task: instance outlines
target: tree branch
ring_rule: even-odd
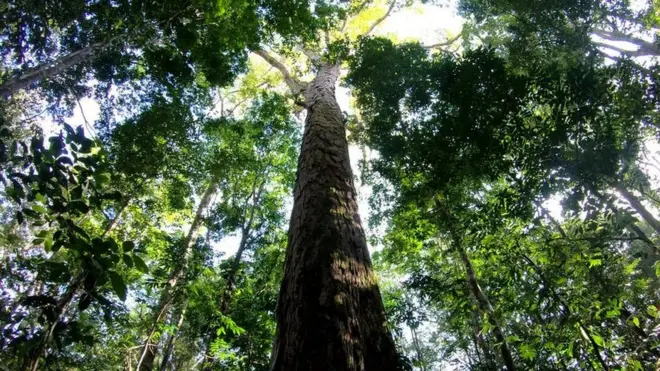
[[[550,285],[550,281],[546,278],[541,269],[533,260],[523,253],[522,258],[529,264],[539,277],[542,283],[542,285],[549,289],[552,296],[558,303],[562,305],[565,316],[569,317],[574,316],[569,306],[555,289],[553,285]],[[602,357],[599,346],[592,336],[590,331],[583,323],[580,318],[575,318],[576,321],[584,335],[591,344],[593,349],[593,352],[604,370],[609,371],[610,369],[608,365]]]
[[[324,36],[326,45],[326,48],[330,48],[329,47],[331,43],[330,33],[328,29],[327,28],[324,32]],[[343,29],[342,27],[342,31],[343,33]]]
[[[542,214],[550,221],[564,239],[568,239],[568,237],[566,233],[561,225],[549,212],[540,202],[535,203],[539,209],[540,209]]]
[[[321,59],[321,55],[318,53],[311,50],[307,49],[300,45],[298,45],[297,48],[298,49],[306,56],[311,60],[313,64],[317,64]]]
[[[280,62],[263,49],[253,50],[253,52],[261,57],[272,66],[280,71],[283,77],[285,82],[291,91],[295,95],[299,94],[306,89],[306,84],[299,81],[292,76],[285,65]]]
[[[347,24],[348,20],[348,18],[350,17],[346,16],[343,21],[342,25],[340,29],[340,33],[342,33],[343,34]]]
[[[454,43],[462,37],[462,32],[455,36],[446,40],[446,41],[434,44],[422,46],[425,48],[428,49],[434,49],[452,45]]]
[[[608,31],[600,29],[594,29],[593,31],[594,35],[609,41],[622,42],[628,42],[638,47],[638,50],[634,51],[627,51],[617,47],[612,46],[605,42],[592,41],[597,44],[602,45],[630,56],[660,56],[660,48],[655,44],[626,34],[618,31]]]
[[[374,22],[369,29],[364,35],[368,35],[372,33],[376,27],[382,23],[389,16],[393,10],[395,6],[397,1],[396,0],[392,0],[392,1],[387,10],[385,14]]]
[[[596,47],[595,51],[602,56],[607,59],[615,61],[620,61],[624,59],[623,57],[619,57],[608,54],[602,50]],[[638,63],[633,60],[629,60],[633,65],[640,70],[648,74],[652,73],[651,69],[648,68],[639,63]],[[608,49],[614,50],[621,53],[628,53],[629,51],[620,50],[610,45],[593,41],[596,44],[605,48],[610,48]]]

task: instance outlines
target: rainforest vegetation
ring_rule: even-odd
[[[660,358],[660,2],[650,0],[2,0],[0,8],[0,370],[230,370],[234,371],[659,370]]]

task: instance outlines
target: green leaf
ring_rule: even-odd
[[[60,248],[63,247],[64,244],[62,240],[56,240],[52,246],[52,252],[56,252],[59,251]]]
[[[52,238],[48,237],[50,238],[46,238],[44,242],[44,249],[47,251],[51,251],[51,250],[53,246],[53,242]]]
[[[35,195],[35,199],[40,202],[44,204],[48,203],[46,198],[43,194],[39,193],[36,193]]]
[[[78,200],[71,202],[70,207],[70,208],[77,211],[82,214],[86,214],[90,209],[88,205],[83,201],[79,200]]]
[[[123,279],[119,274],[113,271],[108,271],[108,275],[111,281],[113,289],[119,298],[123,301],[125,301],[127,288]]]
[[[592,267],[600,266],[602,264],[602,260],[600,259],[589,259],[589,265],[590,269]]]
[[[116,242],[113,238],[110,238],[106,240],[102,243],[103,252],[110,253],[115,253],[119,252],[119,248],[117,243]]]
[[[132,241],[124,241],[122,245],[122,246],[124,253],[126,253],[132,251],[135,247],[135,243]]]
[[[136,268],[141,271],[141,272],[146,273],[148,272],[148,268],[146,264],[143,260],[142,258],[141,258],[137,255],[133,254],[132,256],[133,262]]]
[[[126,254],[125,253],[122,257],[124,263],[128,268],[132,268],[134,265],[134,263],[130,255]]]
[[[78,304],[78,309],[81,311],[83,311],[88,308],[91,303],[92,299],[92,298],[89,294],[85,293],[80,297]]]
[[[534,347],[529,344],[522,344],[519,348],[520,354],[523,359],[530,360],[534,359],[536,356],[536,352],[534,348]]]
[[[638,318],[639,317],[633,317],[632,320],[634,324],[638,327],[640,327],[640,322]]]
[[[47,213],[47,211],[46,207],[43,206],[38,204],[33,204],[32,207],[36,212],[43,214]]]
[[[603,347],[604,345],[604,341],[602,337],[598,335],[594,334],[592,334],[592,337],[595,343],[600,346]]]
[[[23,208],[22,211],[25,215],[31,218],[35,219],[39,219],[41,216],[41,214],[31,209],[25,208]]]

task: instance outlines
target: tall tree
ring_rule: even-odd
[[[350,164],[344,119],[335,94],[335,86],[339,77],[342,59],[349,53],[348,40],[341,38],[350,16],[359,16],[362,8],[350,9],[340,7],[332,9],[340,16],[326,18],[323,38],[316,48],[303,44],[297,49],[311,61],[314,77],[311,81],[303,82],[289,71],[287,67],[269,52],[260,49],[254,52],[280,71],[292,95],[301,97],[297,103],[306,110],[305,128],[298,167],[283,280],[277,310],[278,329],[273,349],[271,370],[306,370],[328,368],[343,370],[373,369],[394,370],[401,367],[395,346],[387,326],[381,297],[373,270],[364,232],[357,208],[357,196]],[[392,11],[396,5],[394,1],[388,4],[385,14],[368,25],[367,33],[372,32]]]

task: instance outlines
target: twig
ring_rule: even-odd
[[[462,37],[462,32],[453,37],[443,42],[441,42],[434,44],[422,46],[427,49],[432,49],[439,48],[452,45],[454,43],[459,39]]]
[[[377,26],[381,24],[391,13],[393,10],[395,6],[397,1],[396,0],[392,0],[392,1],[387,10],[385,14],[374,22],[369,29],[364,35],[368,35],[372,33]]]
[[[95,131],[91,125],[89,123],[87,119],[80,101],[78,97],[76,96],[75,95],[77,103],[79,107],[82,117],[84,121],[85,127],[89,130],[91,135],[93,135],[93,137],[95,140],[97,136]]]
[[[348,20],[348,18],[350,17],[346,16],[343,21],[342,25],[340,29],[340,33],[342,33],[343,34],[347,24]]]

